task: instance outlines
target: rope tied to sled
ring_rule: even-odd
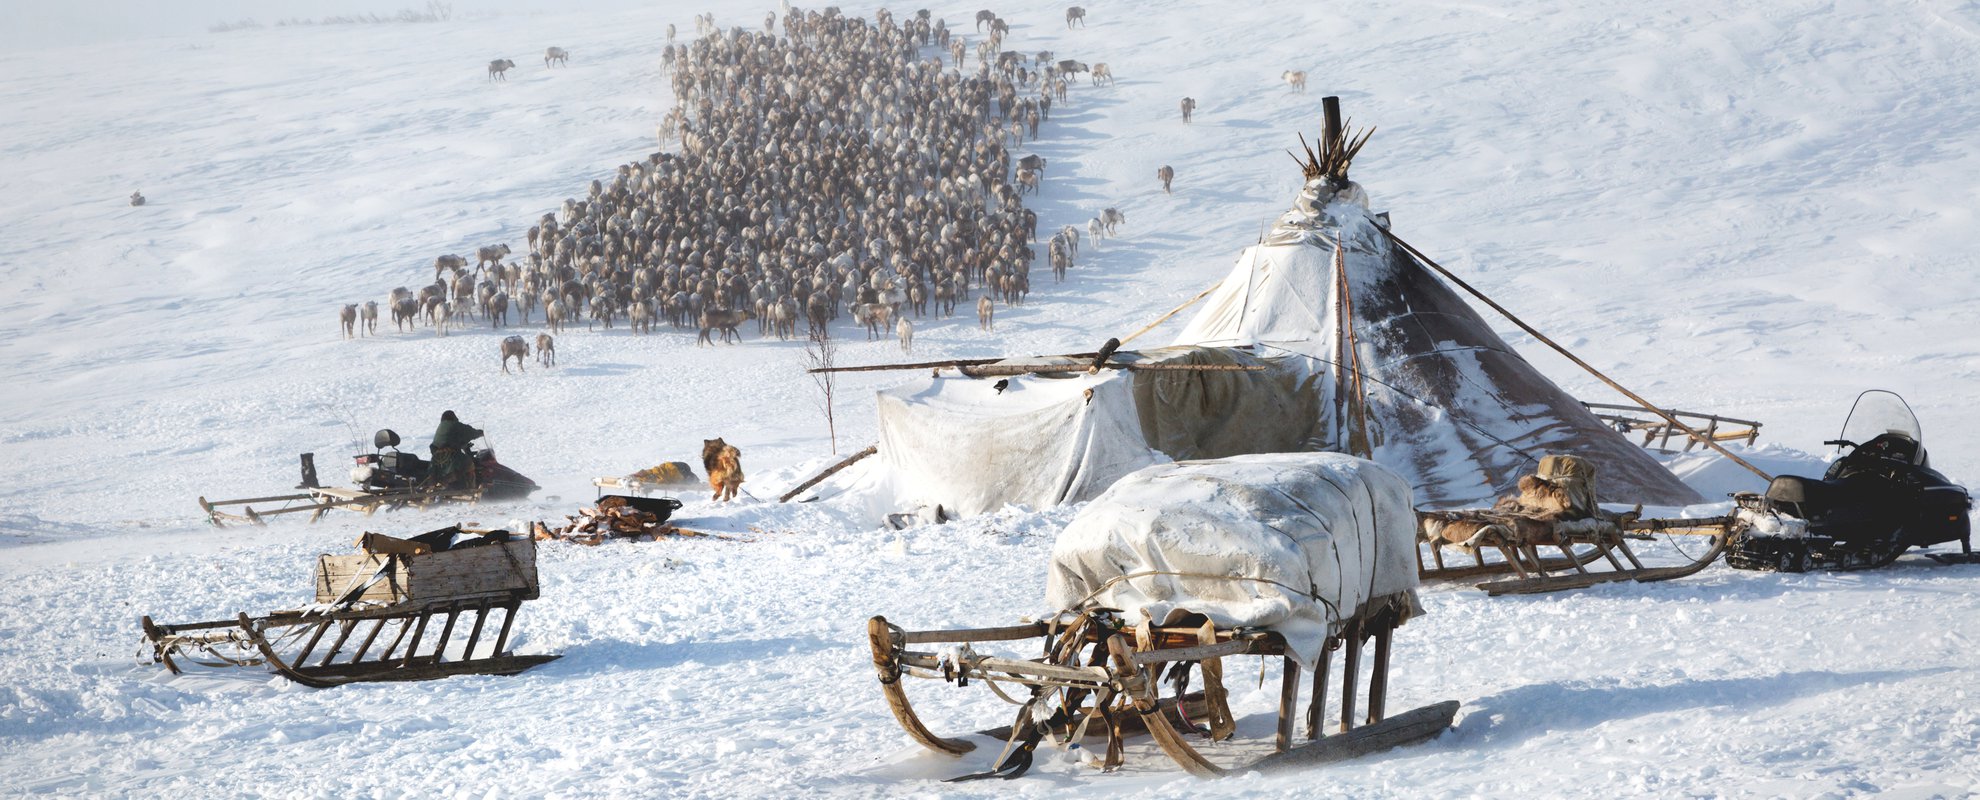
[[[1326,607],[1332,618],[1337,620],[1341,617],[1338,605],[1310,589],[1304,589],[1272,579],[1248,576],[1238,576],[1170,570],[1147,570],[1138,572],[1122,574],[1109,579],[1080,600],[1074,607],[1084,607],[1101,594],[1120,583],[1137,578],[1163,576],[1259,583],[1274,585],[1315,601]]]

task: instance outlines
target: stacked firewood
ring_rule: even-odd
[[[596,507],[580,509],[577,516],[566,516],[567,524],[559,528],[553,528],[540,521],[533,523],[533,537],[538,540],[560,540],[595,546],[613,537],[631,539],[643,536],[650,536],[655,539],[665,536],[703,536],[707,534],[663,523],[659,515],[631,507],[623,498],[606,497]]]

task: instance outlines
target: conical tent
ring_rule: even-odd
[[[1369,212],[1365,194],[1354,184],[1318,177],[1308,181],[1293,209],[1280,218],[1268,237],[1240,254],[1236,266],[1174,343],[1181,345],[1254,347],[1260,355],[1279,353],[1310,359],[1322,375],[1328,449],[1363,452],[1411,481],[1419,508],[1479,505],[1505,493],[1548,452],[1573,453],[1596,464],[1602,500],[1672,506],[1703,502],[1702,498],[1647,454],[1605,424],[1516,353],[1458,295],[1391,242],[1380,228],[1387,220]]]

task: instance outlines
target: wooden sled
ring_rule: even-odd
[[[423,552],[416,542],[367,533],[368,552],[349,556],[320,556],[316,570],[317,604],[311,607],[208,622],[160,625],[147,616],[141,620],[153,661],[180,675],[185,664],[219,667],[266,666],[297,683],[322,688],[356,682],[424,680],[464,674],[512,675],[559,658],[555,655],[515,655],[506,648],[520,603],[538,597],[534,542],[526,537],[439,552]],[[496,611],[502,612],[499,629],[488,626]]]
[[[210,524],[220,528],[234,523],[265,526],[269,516],[309,512],[308,521],[314,523],[328,510],[343,508],[364,512],[368,516],[382,509],[388,511],[408,507],[422,508],[438,503],[473,503],[480,499],[483,488],[453,489],[442,488],[370,489],[339,487],[320,487],[292,494],[229,500],[210,501],[202,496],[198,500]],[[221,510],[233,506],[240,506],[238,511]],[[261,510],[254,509],[255,504],[263,506]]]
[[[903,676],[941,678],[962,686],[978,680],[1021,708],[1012,727],[990,732],[1007,735],[1007,744],[991,771],[952,780],[1019,776],[1030,766],[1034,749],[1048,739],[1058,746],[1077,746],[1090,734],[1106,739],[1100,766],[1110,771],[1122,765],[1124,738],[1146,731],[1165,754],[1194,776],[1215,777],[1251,769],[1272,770],[1333,762],[1435,737],[1452,724],[1459,703],[1448,700],[1391,717],[1385,713],[1391,636],[1402,620],[1402,604],[1377,603],[1328,641],[1311,682],[1312,698],[1304,713],[1306,745],[1293,744],[1302,672],[1277,634],[1255,629],[1219,629],[1205,619],[1199,626],[1129,627],[1108,608],[1065,614],[1049,623],[985,629],[906,631],[877,616],[869,621],[870,645],[882,690],[897,721],[917,743],[939,752],[960,756],[975,749],[972,742],[938,736],[921,722],[904,692]],[[1223,686],[1223,659],[1241,654],[1281,659],[1283,667],[1273,754],[1237,767],[1217,764],[1198,747],[1232,738],[1236,727]],[[1333,652],[1342,651],[1340,719],[1335,733],[1325,736],[1323,719]],[[1041,640],[1044,656],[1033,659],[1002,658],[975,653],[972,643]],[[1357,713],[1357,688],[1364,646],[1373,641],[1373,656],[1363,715]],[[1199,673],[1204,687],[1198,694],[1184,692],[1189,669]],[[1179,688],[1171,697],[1162,697],[1163,673]],[[942,653],[910,649],[917,645],[940,645]]]
[[[1490,595],[1541,593],[1582,588],[1613,581],[1655,582],[1690,576],[1711,565],[1723,553],[1732,529],[1733,517],[1686,519],[1639,519],[1631,515],[1607,515],[1567,520],[1549,520],[1498,511],[1466,510],[1462,511],[1419,511],[1418,575],[1424,580],[1458,580],[1511,573],[1517,577],[1475,584]],[[1651,540],[1653,532],[1708,536],[1711,543],[1694,560],[1674,566],[1646,567],[1629,546],[1631,540]],[[1435,525],[1454,522],[1471,523],[1481,529],[1461,546],[1445,542],[1431,533]],[[1471,553],[1473,565],[1455,566],[1445,563],[1444,548],[1453,546]],[[1499,560],[1487,560],[1487,552],[1498,553]],[[1430,553],[1427,563],[1424,557],[1425,545]],[[1559,552],[1554,558],[1543,554]]]

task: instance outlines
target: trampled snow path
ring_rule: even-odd
[[[1398,641],[1395,708],[1448,697],[1466,702],[1457,729],[1433,744],[1294,777],[1197,784],[1150,757],[1118,777],[1050,763],[1020,782],[948,786],[926,782],[984,766],[916,753],[886,715],[863,654],[863,619],[876,612],[917,627],[1003,623],[1038,609],[1051,537],[1070,512],[1015,513],[900,534],[872,531],[839,508],[692,502],[683,517],[760,540],[544,549],[545,596],[523,612],[521,648],[566,657],[529,675],[310,692],[252,673],[179,678],[131,665],[138,614],[183,621],[300,601],[315,553],[345,550],[361,528],[413,533],[461,519],[441,512],[220,532],[199,525],[192,498],[254,495],[293,483],[294,453],[313,449],[334,476],[353,440],[387,424],[417,437],[443,407],[492,432],[505,460],[546,485],[530,503],[471,511],[483,521],[567,513],[591,495],[587,479],[688,456],[717,434],[742,447],[755,498],[770,497],[829,458],[795,343],[695,350],[688,334],[573,333],[559,338],[560,368],[502,376],[488,330],[339,341],[334,310],[422,279],[434,255],[520,237],[529,220],[621,162],[644,155],[667,98],[656,68],[662,29],[706,8],[676,3],[664,10],[510,13],[431,25],[331,26],[150,39],[0,54],[0,219],[0,375],[18,387],[0,402],[0,581],[0,788],[72,795],[151,795],[183,788],[266,795],[1040,794],[1077,791],[1371,796],[1965,794],[1980,786],[1980,724],[1969,700],[1980,570],[1906,563],[1881,573],[1795,577],[1712,570],[1681,582],[1502,600],[1440,587]],[[1861,387],[1897,388],[1919,409],[1937,464],[1954,476],[1980,476],[1980,435],[1961,427],[1976,378],[1976,118],[1980,17],[1968,6],[1930,0],[1908,5],[1790,2],[1708,9],[1680,3],[1362,5],[1281,9],[1088,3],[1090,29],[1064,31],[1061,4],[1001,4],[1015,47],[1114,65],[1116,88],[1077,87],[1034,149],[1053,161],[1039,208],[1044,226],[1080,222],[1108,204],[1128,211],[1128,230],[983,335],[970,320],[918,323],[917,357],[1081,350],[1132,329],[1206,286],[1292,197],[1299,177],[1279,152],[1318,128],[1318,97],[1339,93],[1358,123],[1381,126],[1355,170],[1401,234],[1643,394],[1675,406],[1766,420],[1765,440],[1814,451]],[[947,732],[1004,724],[1004,708],[984,692],[914,686],[926,717]],[[869,390],[884,374],[842,383],[841,449],[872,441]],[[1509,336],[1561,383],[1589,400],[1609,400],[1570,367]],[[854,339],[840,359],[876,363],[899,351]],[[506,85],[488,85],[481,65],[502,55],[521,63]],[[552,43],[572,49],[570,68],[544,71],[535,55]],[[1312,92],[1291,95],[1275,77],[1305,68]],[[967,34],[975,7],[935,8]],[[1176,166],[1176,195],[1161,195],[1153,169]],[[1265,696],[1238,688],[1242,711],[1263,714]],[[757,25],[764,9],[737,9],[720,21]],[[1202,104],[1186,127],[1174,107],[1186,94]]]

